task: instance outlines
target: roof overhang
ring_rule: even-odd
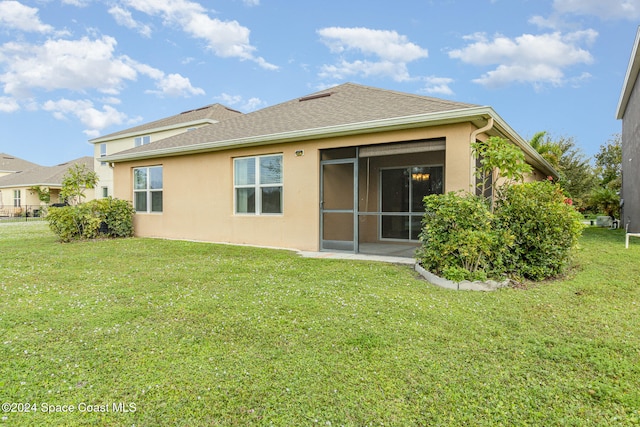
[[[138,160],[160,158],[169,156],[184,155],[223,150],[241,147],[250,147],[298,141],[305,141],[318,139],[416,128],[426,126],[433,126],[469,122],[479,128],[485,125],[491,116],[494,120],[494,127],[488,134],[496,134],[510,140],[522,149],[528,161],[535,167],[555,177],[559,176],[554,168],[521,137],[489,106],[480,106],[462,109],[391,118],[362,122],[307,129],[218,141],[207,142],[181,147],[171,147],[152,149],[148,145],[144,151],[124,153],[117,153],[100,158],[100,160],[114,163]]]
[[[636,36],[624,81],[621,94],[620,96],[616,113],[616,119],[622,119],[625,113],[627,106],[629,100],[639,73],[640,73],[640,51],[639,47],[640,43],[640,26],[637,31]]]

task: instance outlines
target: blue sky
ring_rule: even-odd
[[[523,138],[529,139],[538,131],[548,131],[553,138],[572,137],[589,157],[622,128],[614,115],[640,18],[640,0],[397,0],[391,1],[369,0],[213,0],[0,0],[0,150],[43,165],[52,165],[94,153],[88,139],[217,102],[247,113],[347,81],[388,89],[492,106]]]

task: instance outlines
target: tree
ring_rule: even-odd
[[[38,186],[34,186],[29,188],[29,190],[37,193],[40,201],[46,203],[47,205],[50,201],[50,190],[48,187]]]
[[[94,188],[99,179],[97,174],[93,171],[89,170],[85,164],[75,164],[69,168],[63,177],[62,184],[62,189],[60,193],[60,198],[73,205],[81,203],[85,196],[84,191],[87,188]]]
[[[622,174],[621,163],[622,165],[622,150],[620,134],[616,134],[604,144],[600,146],[600,150],[595,156],[596,172],[601,186],[610,188],[615,191],[620,191],[622,182],[621,178]]]
[[[560,144],[551,140],[547,131],[540,131],[535,134],[529,142],[532,147],[558,171],[560,167],[560,159],[563,153],[562,152]]]
[[[552,139],[546,131],[535,133],[529,144],[538,151],[554,168],[558,173],[559,177],[557,181],[567,196],[572,199],[577,209],[581,210],[585,210],[589,205],[588,199],[591,192],[597,184],[594,172],[589,160],[577,145],[572,137],[561,137],[557,139]]]
[[[524,154],[517,146],[505,139],[493,136],[484,141],[477,141],[471,144],[474,157],[479,160],[479,166],[476,171],[476,175],[480,180],[480,185],[481,194],[486,194],[486,190],[492,188],[491,197],[491,204],[492,210],[497,190],[499,185],[504,185],[514,181],[523,181],[525,174],[531,172],[532,168],[525,160]],[[504,178],[506,182],[500,182],[500,178]]]

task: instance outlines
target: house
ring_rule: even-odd
[[[4,153],[0,153],[0,177],[8,175],[17,172],[22,171],[36,167],[40,166],[39,165],[11,155]]]
[[[556,171],[490,107],[469,104],[346,83],[341,85],[253,112],[107,156],[102,160],[114,164],[114,197],[132,201],[137,212],[133,221],[136,235],[270,246],[312,251],[341,251],[411,255],[417,246],[425,195],[460,190],[472,190],[476,187],[475,162],[469,143],[495,135],[506,138],[522,149],[534,172],[527,179],[545,179],[548,175],[557,176]]]
[[[228,118],[243,114],[219,104],[214,104],[200,108],[183,112],[179,114],[93,139],[88,142],[94,144],[94,154],[95,160],[94,169],[99,178],[96,197],[101,198],[113,195],[113,174],[111,166],[108,162],[103,161],[102,157],[136,147],[148,144],[152,142],[219,122]]]
[[[621,143],[622,147],[622,189],[621,196],[622,206],[621,219],[630,232],[640,233],[640,88],[637,83],[640,70],[640,27],[637,32],[625,77],[616,113],[616,118],[622,121]]]
[[[24,170],[18,170],[0,177],[0,217],[23,216],[38,216],[43,206],[47,204],[41,201],[35,187],[48,190],[51,204],[60,202],[59,194],[62,188],[62,180],[68,169],[75,164],[85,164],[89,170],[93,170],[94,158],[87,156],[51,167],[37,165],[26,161],[13,163],[13,169],[18,165],[23,165],[29,167]],[[86,189],[84,201],[94,199],[94,189]]]

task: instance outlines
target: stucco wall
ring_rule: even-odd
[[[469,190],[471,177],[469,135],[475,128],[470,123],[328,139],[222,151],[132,162],[117,163],[114,169],[115,197],[132,201],[132,171],[133,167],[163,165],[163,212],[159,214],[136,214],[134,222],[136,236],[147,236],[284,247],[315,251],[319,249],[319,150],[344,146],[358,146],[383,143],[439,138],[446,138],[446,153],[439,157],[444,161],[445,191]],[[233,199],[233,157],[270,154],[283,153],[284,211],[282,215],[247,216],[234,214]],[[296,150],[304,150],[304,156],[295,156]]]
[[[640,116],[640,88],[636,81],[629,100],[622,122],[622,197],[624,201],[622,216],[623,225],[629,222],[629,231],[636,232],[640,232]]]

